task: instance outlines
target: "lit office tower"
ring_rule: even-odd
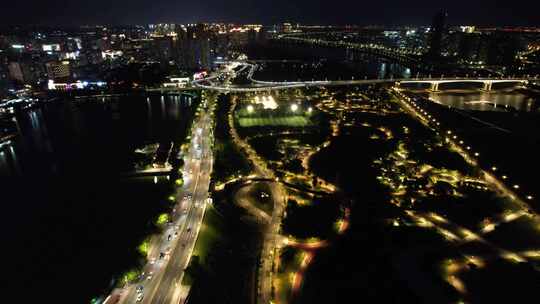
[[[69,62],[65,61],[61,62],[49,62],[45,64],[47,72],[49,79],[56,80],[64,80],[70,77],[70,67]]]
[[[283,23],[281,26],[281,32],[286,33],[288,33],[292,31],[292,24],[290,23]]]
[[[162,63],[166,63],[174,59],[173,41],[172,37],[168,36],[163,36],[165,37],[155,37],[153,38],[154,48],[155,54],[158,60]]]
[[[8,66],[8,61],[6,56],[2,56],[2,54],[0,54],[0,95],[1,97],[1,92],[8,87],[8,77],[9,73]]]
[[[199,24],[196,31],[198,48],[196,54],[196,59],[200,67],[206,69],[210,68],[211,64],[210,51],[210,32],[206,29],[204,24]]]
[[[186,67],[192,69],[207,69],[211,67],[212,60],[211,55],[211,34],[204,24],[199,24],[195,26],[188,26],[185,31],[177,31],[179,54],[180,52],[180,62]]]
[[[446,31],[446,20],[448,15],[445,11],[441,11],[434,16],[432,26],[430,32],[429,47],[428,56],[433,59],[439,58],[441,56],[443,36]]]
[[[9,78],[18,84],[30,84],[34,83],[38,80],[38,76],[39,72],[35,67],[35,66],[31,61],[27,60],[19,60],[21,61],[9,62],[8,67],[8,72]]]

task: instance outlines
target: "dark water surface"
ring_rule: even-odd
[[[5,289],[19,299],[16,303],[28,303],[40,298],[46,303],[87,303],[90,299],[106,290],[114,276],[135,265],[140,258],[135,247],[154,227],[151,220],[169,207],[166,198],[173,190],[172,184],[166,177],[122,178],[120,173],[131,168],[134,148],[150,143],[183,141],[197,102],[187,97],[134,95],[113,98],[83,99],[67,98],[62,101],[49,102],[39,108],[17,115],[20,134],[13,143],[0,149],[0,195],[3,208],[2,227],[3,236],[2,247],[7,269],[2,275],[8,279]]]

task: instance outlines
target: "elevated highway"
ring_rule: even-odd
[[[275,90],[281,90],[295,88],[300,88],[324,86],[339,86],[360,85],[389,83],[395,83],[396,85],[416,83],[425,83],[430,84],[430,91],[439,91],[440,84],[449,83],[483,83],[483,90],[490,91],[494,83],[519,83],[525,85],[530,82],[539,78],[513,78],[501,79],[479,78],[443,78],[439,79],[427,78],[391,79],[373,79],[351,80],[306,81],[292,82],[269,82],[252,80],[252,84],[246,85],[240,85],[224,84],[213,82],[209,79],[204,79],[193,82],[193,86],[200,88],[205,89],[223,92],[255,92]]]
[[[441,84],[452,83],[481,83],[483,86],[483,90],[490,91],[493,84],[500,83],[517,83],[525,85],[532,81],[540,81],[539,75],[522,77],[494,78],[453,77],[448,77],[434,78],[430,77],[416,78],[405,78],[397,79],[393,78],[379,79],[365,79],[337,80],[282,82],[256,80],[252,77],[257,68],[256,64],[245,62],[231,61],[230,63],[236,65],[244,65],[238,72],[242,72],[249,68],[247,78],[252,83],[245,85],[224,84],[219,79],[225,77],[224,73],[218,73],[212,76],[202,79],[193,81],[192,86],[200,88],[224,92],[254,92],[298,88],[322,86],[337,86],[360,85],[386,83],[394,83],[398,86],[402,84],[418,84],[422,83],[429,84],[431,91],[438,91]]]

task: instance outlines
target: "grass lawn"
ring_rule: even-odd
[[[239,118],[238,120],[241,127],[246,127],[269,126],[279,126],[302,127],[311,125],[311,121],[307,117],[303,116],[286,116],[284,117],[254,117],[246,118],[248,117]]]
[[[200,264],[204,265],[209,252],[214,244],[220,241],[223,241],[222,236],[218,231],[222,231],[225,224],[222,218],[212,206],[208,206],[205,213],[193,252],[192,257],[198,256]],[[182,280],[182,285],[192,285],[193,279],[190,274],[186,272]]]
[[[262,210],[271,216],[273,209],[273,200],[270,196],[271,191],[268,185],[264,183],[254,183],[252,189],[251,187],[250,196],[254,198],[252,201],[256,207]]]
[[[212,206],[208,206],[205,212],[204,218],[198,236],[193,252],[193,256],[199,256],[201,263],[205,264],[204,263],[209,251],[214,243],[222,240],[222,236],[219,232],[224,230],[225,223],[221,217],[217,212]]]
[[[522,216],[519,218],[507,223],[503,223],[496,227],[496,229],[484,236],[491,242],[503,248],[513,251],[536,250],[540,247],[540,240],[537,226],[538,222],[527,216]]]
[[[275,275],[276,277],[275,284],[274,295],[278,303],[285,303],[289,302],[292,290],[292,286],[294,274],[299,270],[301,262],[304,256],[304,252],[299,249],[291,247],[284,247],[280,253],[280,262],[279,266],[278,271]]]

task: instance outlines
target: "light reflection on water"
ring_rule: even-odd
[[[22,113],[18,117],[18,124],[20,128],[20,133],[10,145],[0,149],[0,177],[10,177],[32,175],[42,172],[56,173],[62,159],[74,153],[86,152],[76,147],[86,144],[85,138],[90,138],[95,141],[98,150],[105,150],[118,151],[123,150],[125,145],[136,145],[147,141],[156,142],[163,140],[173,140],[181,137],[183,133],[183,124],[191,106],[191,97],[181,96],[151,96],[142,98],[136,97],[105,97],[92,100],[69,100],[43,108],[38,108]]]
[[[521,91],[503,91],[481,92],[446,92],[433,93],[429,93],[429,99],[433,100],[441,104],[461,109],[468,110],[491,111],[511,111],[513,110],[529,112],[534,112],[538,111],[538,98]]]

